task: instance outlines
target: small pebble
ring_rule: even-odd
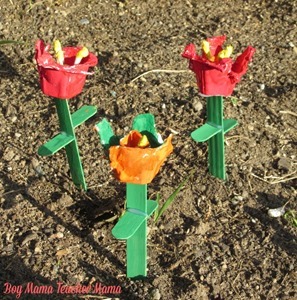
[[[21,246],[23,246],[29,242],[33,240],[36,240],[38,237],[39,236],[35,233],[31,233],[27,235],[26,235],[24,239],[21,244]]]
[[[64,237],[64,234],[61,232],[57,232],[56,235],[57,238],[60,239]]]
[[[35,247],[34,252],[35,254],[39,254],[43,251],[42,250],[41,248],[37,246],[38,247]]]
[[[12,149],[8,148],[6,148],[3,155],[3,159],[6,161],[10,161],[14,158],[15,154]]]
[[[291,168],[291,163],[290,159],[286,158],[287,157],[283,157],[279,159],[278,164],[278,168],[282,170],[289,171]]]
[[[200,112],[203,108],[203,104],[199,101],[194,101],[193,104],[193,109],[198,112]]]
[[[81,22],[79,23],[83,25],[87,25],[91,22],[86,18],[83,18],[78,22]]]
[[[161,295],[159,291],[159,289],[153,289],[150,294],[149,299],[152,300],[159,300],[161,299]]]
[[[57,205],[60,207],[67,207],[71,206],[74,202],[74,201],[71,196],[70,196],[67,194],[63,194],[57,202]]]

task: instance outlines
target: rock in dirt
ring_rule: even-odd
[[[4,152],[3,155],[3,159],[6,161],[10,161],[14,158],[15,154],[13,150],[11,148],[7,147]]]
[[[193,109],[198,112],[199,112],[203,109],[203,105],[199,100],[195,100],[197,101],[194,101],[192,105],[193,105]]]
[[[287,157],[283,157],[279,159],[278,164],[278,168],[282,170],[289,171],[291,168],[291,163],[290,159],[286,158]]]
[[[67,194],[63,194],[57,202],[58,206],[61,207],[67,207],[71,206],[74,202],[74,201],[71,196],[70,196]]]
[[[161,295],[158,289],[154,289],[150,292],[149,299],[152,300],[159,300],[161,299]]]
[[[37,174],[39,176],[43,176],[44,174],[44,173],[41,167],[39,162],[36,158],[32,158],[31,163],[34,170]]]
[[[21,246],[23,246],[29,242],[33,240],[36,240],[38,237],[39,236],[35,233],[26,233],[23,240],[21,244]]]

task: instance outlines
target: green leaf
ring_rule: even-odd
[[[293,210],[288,210],[284,215],[284,217],[292,226],[297,227],[297,212]]]
[[[114,135],[114,133],[110,124],[105,117],[101,122],[97,123],[94,127],[98,134],[100,138],[102,144],[105,150],[107,150],[111,147],[110,146],[118,145],[119,143],[120,138]]]
[[[155,120],[153,115],[148,113],[146,114],[140,114],[133,119],[132,129],[135,130],[139,131],[141,134],[146,135],[149,141],[152,148],[154,148],[160,146],[160,144],[158,140],[158,135],[157,131],[155,127]]]
[[[17,44],[22,43],[22,42],[10,40],[0,40],[0,45],[7,44]]]
[[[177,196],[180,191],[191,177],[193,176],[194,170],[191,170],[189,175],[181,182],[177,188],[167,199],[163,205],[158,211],[157,215],[154,220],[154,223],[156,223],[165,211]]]
[[[157,193],[156,200],[154,200],[158,203],[157,204],[159,208],[160,201],[160,197],[161,199],[160,193]],[[154,222],[155,222],[158,216],[158,213],[159,209],[156,209],[154,212]]]

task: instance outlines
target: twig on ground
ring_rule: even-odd
[[[5,192],[2,194],[3,196],[8,194],[21,192],[22,191],[27,191],[24,189],[16,189],[18,190],[13,190],[6,192]]]
[[[297,176],[288,177],[296,173],[297,171],[294,172],[289,174],[282,177],[271,177],[274,178],[278,178],[278,180],[273,181],[269,181],[265,179],[270,177],[264,176],[264,178],[261,177],[251,172],[250,174],[254,177],[260,180],[269,184],[275,184],[288,181],[295,179],[297,179]]]
[[[131,80],[130,83],[132,83],[138,79],[150,73],[182,73],[191,72],[188,70],[172,70],[156,69],[152,69],[154,70],[150,70],[143,73]]]
[[[296,113],[289,111],[280,111],[280,113],[285,114],[289,114],[294,116],[297,117],[297,113]]]

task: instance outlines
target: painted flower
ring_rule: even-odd
[[[194,44],[190,44],[186,46],[182,56],[189,59],[189,67],[194,73],[195,71],[198,86],[201,93],[206,96],[229,96],[231,95],[236,84],[240,81],[242,76],[246,73],[248,65],[252,58],[255,52],[255,48],[248,46],[242,54],[237,57],[234,62],[230,57],[233,50],[232,46],[228,46],[224,50],[222,46],[226,39],[226,36],[216,36],[208,39],[202,42],[202,55],[198,55],[196,52],[196,48]]]
[[[110,164],[114,172],[116,178],[121,182],[139,184],[147,184],[151,182],[159,171],[161,166],[169,155],[173,150],[172,142],[172,135],[169,135],[165,143],[155,129],[154,117],[150,114],[141,114],[134,118],[132,129],[129,134],[121,139],[119,139],[114,135],[110,125],[106,119],[104,119],[94,127],[99,135],[104,148],[109,151]]]
[[[89,67],[97,66],[98,60],[94,54],[88,52],[85,47],[66,47],[62,49],[61,45],[58,43],[54,43],[54,57],[50,52],[50,45],[45,45],[42,40],[37,40],[35,47],[35,58],[37,63],[41,88],[44,94],[57,98],[64,99],[70,99],[81,93],[86,80],[86,76],[93,73],[88,72]]]

